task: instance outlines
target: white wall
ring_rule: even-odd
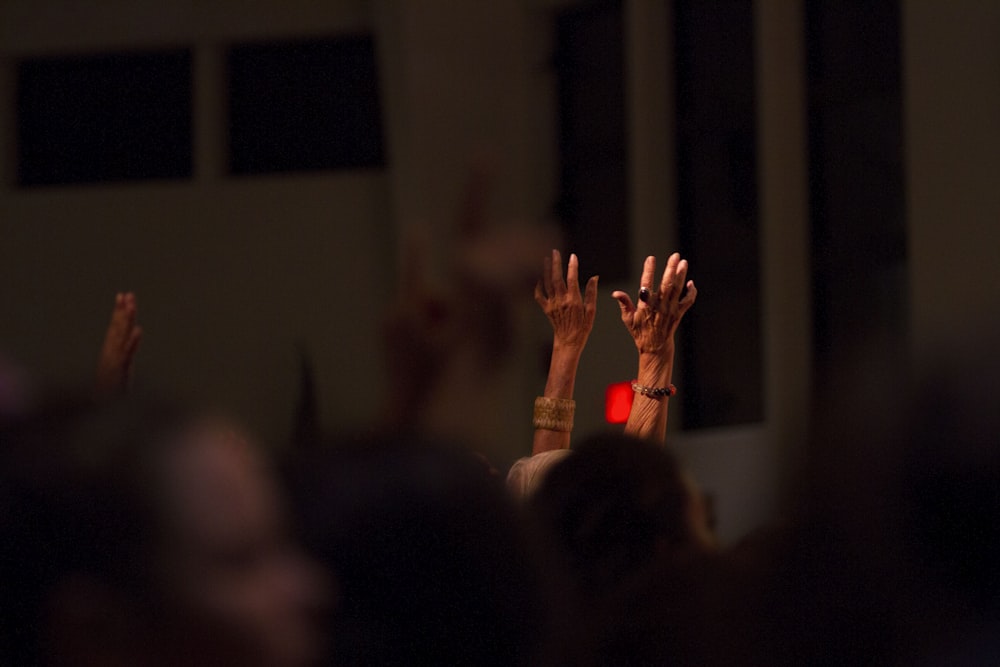
[[[367,2],[132,2],[81,3],[44,0],[0,4],[0,109],[12,109],[13,61],[25,55],[96,51],[123,48],[188,45],[195,47],[195,178],[189,181],[18,189],[13,186],[13,124],[9,114],[0,125],[0,347],[33,371],[62,384],[90,378],[115,291],[136,290],[145,333],[137,369],[137,384],[207,398],[237,412],[264,438],[276,442],[287,437],[298,387],[297,343],[303,343],[314,359],[327,424],[354,428],[373,419],[380,405],[383,371],[380,365],[379,312],[393,287],[393,235],[389,212],[389,180],[382,170],[228,178],[221,167],[223,88],[221,53],[233,40],[350,32],[372,27]]]
[[[413,227],[426,228],[441,261],[453,237],[462,186],[473,162],[487,155],[496,176],[488,216],[502,229],[511,220],[538,224],[553,201],[554,155],[551,72],[545,67],[548,14],[522,2],[462,2],[224,0],[187,3],[121,0],[86,4],[57,0],[16,0],[0,4],[0,203],[0,313],[0,348],[49,380],[74,383],[90,376],[114,292],[136,290],[145,334],[137,368],[138,383],[208,397],[235,410],[269,441],[287,436],[299,376],[294,344],[303,342],[315,360],[327,426],[350,429],[377,419],[384,395],[393,391],[381,363],[380,320],[395,291],[399,246]],[[19,189],[14,187],[13,70],[21,56],[158,47],[194,47],[195,177],[192,181]],[[358,32],[373,31],[380,60],[388,161],[387,169],[231,178],[224,174],[224,49],[234,41]],[[519,333],[511,364],[449,414],[481,436],[475,443],[503,462],[530,448],[530,405],[541,376],[535,358],[547,334],[528,293],[515,317]]]
[[[911,310],[912,343],[917,354],[924,362],[935,363],[945,353],[966,345],[990,323],[995,333],[1000,313],[1000,51],[1000,3],[971,0],[943,2],[903,1],[904,45],[903,58]]]
[[[193,393],[237,410],[257,431],[272,439],[287,436],[299,372],[293,345],[302,341],[314,358],[321,390],[330,398],[324,406],[328,422],[352,426],[373,417],[380,399],[377,320],[367,313],[385,301],[390,283],[377,259],[387,230],[385,178],[377,174],[362,173],[289,179],[263,178],[213,184],[182,184],[34,190],[5,195],[0,201],[0,266],[4,266],[0,290],[0,340],[8,353],[29,367],[61,383],[90,377],[115,291],[129,289],[139,294],[140,321],[145,330],[137,371],[138,384]]]

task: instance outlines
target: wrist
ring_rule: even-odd
[[[641,384],[649,386],[666,386],[670,381],[672,372],[673,358],[672,350],[669,355],[653,354],[640,354],[637,376],[637,381]]]
[[[582,355],[586,343],[571,343],[554,341],[552,351],[553,357],[557,357],[563,359],[579,359]]]
[[[575,378],[580,359],[582,348],[571,346],[564,346],[556,344],[553,349],[544,395],[553,398],[572,398],[575,384]]]

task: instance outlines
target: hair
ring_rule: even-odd
[[[661,546],[681,550],[693,540],[687,514],[691,494],[676,459],[660,446],[618,434],[605,434],[587,439],[568,457],[549,472],[530,504],[533,511],[550,531],[583,595],[600,594],[650,563]]]
[[[42,640],[52,595],[73,576],[83,576],[139,599],[151,594],[150,555],[159,515],[157,491],[161,486],[156,470],[165,446],[185,423],[186,412],[164,403],[127,400],[99,407],[85,398],[64,398],[50,402],[0,427],[0,591],[0,661],[4,664],[33,665],[45,661]]]

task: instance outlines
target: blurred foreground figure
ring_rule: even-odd
[[[715,665],[997,665],[1000,648],[1000,413],[997,406],[1000,360],[995,343],[1000,330],[986,325],[957,330],[934,349],[934,359],[921,359],[872,337],[830,372],[827,389],[815,412],[805,481],[798,498],[798,512],[787,524],[750,537],[716,561],[710,574],[686,581],[692,605],[674,626],[685,640],[682,664]],[[631,608],[645,609],[645,627],[663,629],[670,605],[669,586],[655,582],[632,597]]]
[[[339,586],[338,606],[330,621],[333,651],[330,665],[540,665],[552,630],[545,591],[552,581],[541,574],[533,541],[500,481],[476,455],[409,437],[395,437],[381,441],[348,443],[315,451],[297,467],[291,486],[307,543],[332,572]]]
[[[674,561],[691,559],[714,550],[715,544],[703,499],[692,479],[684,472],[675,458],[656,444],[616,434],[608,434],[584,440],[571,457],[559,463],[546,477],[541,487],[531,500],[530,507],[543,524],[553,531],[569,567],[585,596],[598,595],[644,570],[654,559],[663,558]]]
[[[7,665],[309,665],[316,661],[320,650],[314,624],[324,585],[317,573],[288,541],[277,495],[267,468],[248,443],[222,422],[194,416],[161,404],[116,401],[100,408],[84,400],[51,405],[4,427],[0,439],[0,663]]]
[[[716,549],[702,495],[674,457],[659,444],[618,434],[608,434],[585,439],[571,455],[555,465],[527,505],[555,541],[561,565],[573,582],[573,619],[577,653],[571,657],[574,664],[670,664],[682,654],[673,643],[678,617],[686,618],[699,594],[688,585],[689,573],[699,571]],[[646,608],[655,608],[639,593],[656,584],[670,608],[658,607],[656,622],[648,623]]]

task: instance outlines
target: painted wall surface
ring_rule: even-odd
[[[379,258],[391,253],[388,179],[380,170],[232,178],[224,174],[222,118],[225,91],[221,57],[225,46],[237,40],[351,32],[370,26],[366,2],[340,2],[318,11],[313,3],[206,3],[110,2],[93,5],[53,1],[4,3],[0,11],[3,184],[0,190],[0,311],[0,344],[7,354],[51,382],[73,384],[90,378],[115,291],[132,290],[138,293],[140,320],[145,332],[135,374],[137,385],[207,400],[236,412],[269,442],[287,439],[299,386],[298,344],[313,358],[320,390],[337,397],[323,403],[326,421],[352,428],[374,418],[380,399],[379,317],[359,312],[359,303],[385,303],[393,274]],[[20,189],[14,187],[13,70],[17,57],[180,45],[194,48],[194,178],[186,181]]]
[[[911,0],[903,3],[905,126],[906,134],[912,343],[917,354],[930,364],[940,357],[942,350],[965,346],[984,331],[986,323],[996,332],[1000,302],[1000,263],[996,252],[1000,245],[1000,30],[1000,4],[967,0],[946,3]]]
[[[298,345],[306,349],[314,364],[327,427],[352,430],[379,420],[384,403],[396,388],[384,375],[382,321],[396,294],[400,248],[415,234],[430,239],[427,266],[431,284],[441,286],[469,168],[478,161],[487,162],[494,176],[485,218],[501,235],[514,222],[539,229],[552,201],[551,81],[539,61],[545,58],[545,14],[522,3],[380,2],[107,2],[94,7],[50,0],[3,3],[0,14],[0,263],[5,269],[0,291],[0,349],[49,381],[72,384],[89,378],[115,291],[137,291],[144,334],[137,370],[137,384],[208,398],[236,411],[269,442],[287,438],[299,385]],[[21,57],[181,46],[193,48],[194,122],[194,177],[188,181],[21,189],[14,186],[14,66]],[[225,48],[243,41],[349,34],[370,31],[376,39],[388,157],[386,169],[234,178],[225,174]],[[460,389],[467,398],[437,418],[449,430],[471,429],[474,443],[503,464],[530,449],[530,411],[536,384],[544,381],[536,357],[549,332],[527,290],[513,314],[517,336],[508,361],[490,382]]]
[[[292,179],[254,179],[208,185],[182,184],[40,190],[7,194],[0,202],[0,265],[4,266],[0,290],[3,313],[0,336],[5,352],[52,382],[74,383],[91,376],[115,291],[134,290],[139,297],[139,320],[145,331],[136,367],[136,385],[216,402],[246,418],[254,430],[273,440],[287,437],[299,385],[299,364],[295,345],[302,345],[314,361],[320,389],[338,398],[323,402],[327,421],[352,427],[375,416],[379,395],[370,378],[381,378],[378,318],[358,315],[360,302],[376,307],[388,296],[389,278],[377,260],[386,231],[385,178],[374,173]]]

